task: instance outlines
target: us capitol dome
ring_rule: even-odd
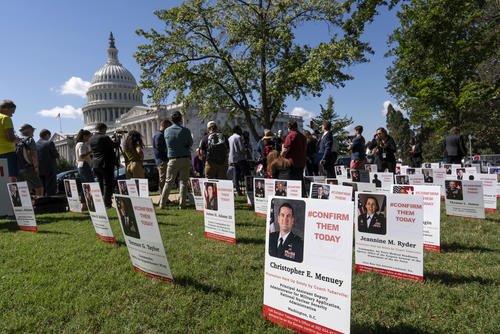
[[[87,92],[87,103],[82,107],[83,114],[84,128],[92,131],[97,123],[105,123],[111,129],[116,127],[116,122],[122,115],[126,113],[135,106],[144,106],[142,101],[143,95],[138,88],[135,78],[118,60],[118,50],[115,46],[114,36],[111,32],[109,38],[108,58],[107,62],[98,70],[94,74],[91,84]]]

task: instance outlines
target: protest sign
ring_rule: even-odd
[[[311,183],[310,198],[321,199],[333,199],[345,201],[352,201],[352,187],[348,186],[319,183]]]
[[[492,213],[496,212],[498,187],[497,176],[493,174],[477,174],[475,178],[483,183],[484,200],[485,212]]]
[[[140,197],[147,198],[149,197],[149,184],[148,179],[138,178],[134,178],[130,180],[132,180],[135,182],[136,188],[138,192],[138,196]],[[161,193],[162,189],[160,189],[160,191]],[[133,196],[131,193],[130,196]]]
[[[251,208],[252,207],[254,207],[254,196],[253,179],[254,177],[250,175],[247,175],[246,177],[245,175],[246,194],[247,202],[247,206]]]
[[[352,191],[352,195],[351,199],[353,203],[355,200],[355,194],[357,191],[362,192],[375,192],[375,185],[372,183],[351,182],[350,182],[343,182],[342,185],[345,186],[351,187]]]
[[[264,317],[276,323],[303,333],[350,333],[351,278],[352,260],[352,241],[353,205],[351,201],[328,200],[329,206],[324,206],[325,201],[316,199],[294,199],[274,197],[270,202],[267,218],[264,288]]]
[[[394,182],[394,177],[393,173],[383,172],[385,173],[379,172],[371,172],[370,175],[370,182],[374,184],[376,188],[383,189],[389,192],[391,187]]]
[[[134,197],[119,195],[114,195],[116,205],[116,209],[121,228],[134,269],[144,273],[151,277],[166,281],[173,282],[173,279],[161,237],[155,212],[151,198]]]
[[[7,184],[9,180],[7,160],[5,159],[0,159],[0,203],[8,203],[9,199],[9,193],[8,189]],[[13,215],[12,206],[8,205],[0,205],[0,217],[5,216],[9,216]]]
[[[195,208],[197,212],[203,212],[204,210],[204,200],[201,188],[203,184],[204,178],[190,178],[191,186],[193,197],[194,198]]]
[[[378,170],[377,164],[366,164],[364,167],[365,171],[366,170],[370,173],[376,173]]]
[[[424,186],[420,185],[402,186],[393,185],[393,194],[408,194],[423,197],[423,235],[424,249],[439,251],[440,249],[440,186]]]
[[[485,217],[484,207],[483,186],[482,181],[456,180],[446,180],[445,183],[446,193],[445,202],[447,215],[484,219]]]
[[[96,233],[97,237],[102,240],[110,243],[114,243],[115,239],[109,223],[109,221],[104,203],[99,185],[96,181],[91,183],[82,183],[83,192],[91,219],[93,225]]]
[[[215,239],[234,244],[236,244],[235,223],[234,195],[233,186],[233,182],[228,180],[211,180],[203,180],[204,198],[204,212],[205,234],[207,238]]]
[[[432,169],[435,169],[440,168],[440,164],[438,163],[424,163],[422,164],[423,168],[430,169],[428,168]]]
[[[135,197],[139,197],[138,189],[137,186],[136,182],[132,179],[128,179],[124,180],[118,180],[118,186],[119,194],[122,195],[127,195]]]
[[[81,204],[78,191],[76,180],[72,179],[65,179],[64,182],[65,193],[67,198],[69,209],[72,212],[81,213],[82,211]]]
[[[20,230],[35,232],[38,231],[30,193],[26,180],[22,182],[7,183],[7,187],[13,211],[18,225]]]
[[[420,173],[415,173],[417,174],[408,174],[409,179],[409,183],[412,185],[424,185],[424,175]]]
[[[339,180],[335,178],[325,178],[325,182],[324,183],[333,185],[337,185],[339,184]]]
[[[355,232],[355,267],[357,272],[372,271],[388,276],[419,281],[423,280],[423,197],[394,194],[383,194],[357,193],[356,199]]]
[[[293,198],[302,198],[302,188],[301,181],[293,180],[283,180],[271,179],[255,178],[254,181],[255,203],[255,211],[257,215],[264,216],[267,214],[268,208],[268,199],[272,196],[277,196]]]
[[[433,173],[433,185],[436,185],[440,187],[441,199],[444,200],[445,192],[445,188],[446,172],[447,171],[443,168],[432,169]]]
[[[461,168],[461,164],[450,164],[446,163],[442,165],[443,169],[445,169],[445,173],[448,175],[456,175],[456,170],[460,168]]]
[[[398,174],[400,175],[395,175],[395,184],[400,185],[408,185],[410,184],[409,180],[409,176],[404,174]]]

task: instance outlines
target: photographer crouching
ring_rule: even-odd
[[[107,208],[111,208],[114,182],[114,178],[113,174],[116,162],[115,148],[119,147],[119,142],[117,137],[115,142],[110,137],[106,135],[107,127],[105,123],[98,123],[95,128],[96,132],[91,138],[89,142],[91,150],[93,154],[93,158],[91,163],[94,173],[98,180],[100,188],[103,193],[104,203]]]
[[[395,172],[396,160],[395,154],[397,149],[394,139],[387,133],[386,129],[381,127],[377,129],[376,133],[373,139],[368,146],[369,149],[371,149],[375,158],[375,163],[377,164],[377,168],[378,172],[383,172],[387,170],[394,173]]]

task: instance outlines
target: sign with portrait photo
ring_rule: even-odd
[[[124,180],[118,180],[118,190],[120,195],[139,197],[138,189],[137,186],[136,182],[132,179],[126,179]]]
[[[7,159],[0,159],[0,203],[8,203],[10,194],[7,185],[9,181]],[[0,205],[0,217],[5,216],[12,216],[13,214],[12,205]]]
[[[132,262],[133,268],[138,271],[146,274],[151,277],[170,282],[174,282],[167,258],[160,232],[153,204],[151,198],[134,197],[119,195],[114,195],[117,214],[126,245]]]
[[[236,245],[235,220],[234,195],[233,184],[232,180],[217,180],[207,179],[203,181],[204,201],[204,213],[205,237],[223,241]]]
[[[420,173],[415,173],[417,174],[408,174],[409,181],[411,185],[425,185],[424,179],[424,175]]]
[[[192,192],[194,200],[196,212],[203,212],[204,210],[204,199],[202,189],[203,181],[206,179],[202,178],[190,178]]]
[[[344,201],[352,201],[352,186],[335,185],[331,185],[322,183],[311,183],[310,198],[321,199],[334,199]]]
[[[84,196],[91,219],[93,225],[98,238],[106,242],[113,243],[115,242],[115,240],[109,221],[99,185],[96,181],[91,183],[83,183],[82,186]]]
[[[350,325],[353,204],[350,200],[344,201],[332,199],[328,200],[329,205],[325,206],[325,201],[317,199],[296,199],[275,197],[271,199],[267,219],[264,286],[264,317],[278,324],[302,333],[349,333]]]
[[[476,180],[481,181],[483,184],[484,200],[485,212],[490,213],[496,212],[497,202],[498,185],[497,180],[497,176],[493,174],[478,174],[474,176],[476,176]]]
[[[142,178],[134,178],[130,180],[132,180],[135,182],[136,188],[138,192],[138,196],[140,197],[147,198],[149,197],[149,184],[148,179]],[[161,193],[161,188],[160,191]],[[132,196],[134,195],[129,195]]]
[[[409,186],[393,185],[393,194],[408,194],[423,197],[423,235],[424,249],[440,251],[440,206],[441,202],[440,197],[440,186],[433,186],[411,185]]]
[[[260,216],[266,216],[268,209],[268,199],[272,196],[276,196],[292,198],[302,198],[302,186],[301,181],[293,180],[263,179],[265,178],[254,178],[255,209],[256,214]]]
[[[449,179],[445,181],[446,196],[445,194],[446,215],[483,219],[485,218],[483,188],[483,183],[480,181],[458,180]]]
[[[81,204],[78,191],[76,180],[70,179],[65,179],[64,182],[65,193],[67,198],[69,209],[72,212],[81,213],[82,211]]]
[[[394,194],[357,193],[355,205],[356,209],[355,222],[355,267],[357,272],[372,271],[391,277],[414,280],[423,281],[423,198],[419,196],[413,196]]]
[[[20,230],[35,232],[38,231],[34,212],[33,205],[31,199],[30,192],[26,181],[22,181],[24,182],[7,183],[7,187],[12,208],[14,212],[15,218]]]
[[[393,173],[383,172],[371,172],[370,175],[370,183],[374,183],[376,190],[383,190],[387,192],[390,192],[391,187],[394,182],[394,177]]]
[[[250,208],[254,207],[254,195],[253,180],[254,176],[250,175],[246,175],[245,178],[246,194],[247,202],[247,206]]]

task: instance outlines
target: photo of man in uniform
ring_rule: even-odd
[[[313,184],[312,195],[313,195],[312,198],[323,199],[328,199],[329,197],[329,186],[325,185],[323,185]]]
[[[93,198],[91,191],[91,188],[89,184],[85,184],[83,188],[84,188],[84,196],[86,201],[87,207],[90,212],[95,212],[95,206]]]
[[[67,198],[71,198],[72,196],[71,188],[69,180],[64,180],[64,185],[66,196]]]
[[[409,179],[408,175],[397,175],[396,178],[396,184],[408,185],[409,183]]]
[[[287,195],[287,191],[286,187],[287,185],[286,181],[276,181],[276,185],[275,194],[277,196],[281,196],[286,197]]]
[[[432,169],[423,169],[424,177],[424,183],[433,183]]]
[[[193,192],[194,196],[201,196],[201,193],[200,180],[196,178],[191,180]]]
[[[463,200],[462,182],[461,181],[447,180],[445,181],[446,195],[446,199],[453,200]]]
[[[291,203],[285,202],[279,206],[277,217],[279,227],[279,231],[270,233],[269,238],[269,253],[271,256],[296,262],[303,262],[303,239],[291,231],[296,223],[296,213],[294,208]],[[304,224],[302,221],[299,225],[303,228]]]
[[[341,177],[342,173],[342,167],[340,166],[336,166],[335,169],[336,175],[338,176],[340,175]]]
[[[464,176],[465,170],[466,169],[460,168],[458,169],[456,169],[457,179],[458,180],[462,180]]]
[[[126,183],[126,180],[120,180],[118,181],[119,187],[119,193],[122,195],[129,195]]]
[[[205,184],[205,195],[204,193],[205,199],[205,209],[217,211],[218,210],[217,195],[217,185],[214,183],[210,182]]]
[[[360,194],[358,204],[360,213],[358,217],[358,232],[386,235],[386,217],[383,211],[385,210],[380,210],[379,200],[377,199],[385,200],[385,195],[374,195]]]
[[[136,219],[134,213],[132,204],[130,198],[120,197],[116,197],[117,201],[118,214],[120,222],[122,225],[124,233],[127,236],[139,239],[140,237],[139,230]]]
[[[378,174],[374,174],[374,179],[373,177],[372,183],[374,183],[376,188],[380,188],[382,187],[382,183],[378,178]]]
[[[263,198],[265,197],[264,180],[260,179],[256,181],[255,193],[255,197],[259,198]]]
[[[22,204],[18,188],[17,184],[14,183],[9,185],[9,190],[12,203],[13,207],[21,207],[22,205]]]

